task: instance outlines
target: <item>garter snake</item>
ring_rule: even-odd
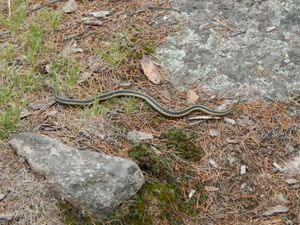
[[[184,109],[178,110],[169,109],[159,103],[152,97],[147,94],[138,91],[125,89],[117,90],[110,91],[102,93],[92,98],[80,100],[78,99],[67,98],[60,96],[58,91],[54,88],[50,86],[48,82],[45,85],[51,90],[54,96],[54,100],[60,104],[77,106],[81,106],[90,105],[97,101],[104,101],[112,98],[124,96],[130,96],[142,99],[146,102],[155,110],[161,114],[167,117],[172,118],[178,118],[183,117],[191,113],[196,111],[200,111],[205,113],[209,115],[218,116],[223,116],[230,113],[238,106],[241,101],[239,101],[232,106],[232,107],[228,109],[223,111],[219,111],[211,109],[206,106],[202,105],[196,105],[190,106]]]

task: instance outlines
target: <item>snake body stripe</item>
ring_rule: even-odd
[[[228,110],[220,111],[215,110],[211,109],[206,106],[202,105],[194,105],[181,110],[177,110],[169,109],[159,103],[152,97],[139,91],[123,89],[125,90],[115,90],[103,93],[95,97],[88,99],[83,99],[83,100],[67,98],[60,96],[57,90],[52,87],[47,85],[52,91],[54,96],[55,101],[61,104],[77,106],[81,106],[90,105],[97,101],[104,101],[115,97],[119,97],[130,96],[142,99],[146,102],[155,110],[161,114],[167,117],[174,118],[178,118],[183,117],[193,112],[200,111],[205,113],[209,115],[218,116],[223,116],[230,113],[239,105],[240,101],[236,103],[230,108]]]

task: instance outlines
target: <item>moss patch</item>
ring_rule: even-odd
[[[80,210],[73,207],[67,203],[65,202],[61,202],[59,205],[65,224],[72,225],[77,225],[81,224],[88,225],[101,225],[103,224],[94,220],[88,215],[83,215],[83,214]]]
[[[195,133],[191,132],[188,132],[182,129],[176,128],[170,128],[163,131],[161,136],[166,139],[166,147],[170,150],[174,150],[178,156],[188,160],[193,160],[197,161],[203,157],[203,152],[201,149],[199,142],[197,141],[197,137]]]
[[[128,153],[129,157],[135,160],[141,169],[151,176],[152,176],[158,179],[164,179],[169,180],[172,178],[171,169],[169,164],[166,159],[163,158],[154,153],[154,152],[145,145],[140,143],[137,143],[132,146]]]
[[[157,224],[162,224],[168,220],[168,224],[184,224],[182,219],[183,215],[195,216],[197,212],[196,206],[197,202],[196,198],[188,201],[184,198],[181,192],[180,186],[173,183],[162,183],[151,180],[148,180],[138,194],[134,198],[130,203],[123,204],[116,212],[114,215],[114,217],[119,219],[124,224],[128,224],[137,225],[142,224],[146,225]],[[201,195],[205,195],[205,193],[201,193]]]

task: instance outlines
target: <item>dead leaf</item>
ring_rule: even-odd
[[[187,100],[188,104],[192,104],[196,103],[199,98],[199,96],[197,94],[194,90],[189,90],[187,93]]]
[[[264,216],[271,216],[278,213],[285,213],[289,211],[289,208],[286,207],[282,205],[277,205],[277,206],[269,208],[268,210],[261,214]]]
[[[64,13],[71,13],[76,11],[78,7],[78,6],[75,0],[70,0],[66,2],[62,9]]]
[[[143,55],[143,56],[140,62],[143,70],[145,74],[152,83],[156,84],[160,84],[161,80],[161,77],[159,72],[157,68],[149,56]]]

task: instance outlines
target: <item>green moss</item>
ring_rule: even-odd
[[[243,204],[245,209],[248,211],[250,211],[256,208],[259,204],[257,200],[253,198],[248,198],[250,199],[245,199]]]
[[[192,132],[188,132],[178,128],[169,128],[171,129],[167,129],[162,133],[162,137],[166,139],[166,146],[169,150],[174,149],[175,152],[181,157],[188,160],[198,160],[202,158],[203,154],[203,153],[197,140],[197,138],[196,134]]]
[[[128,153],[129,157],[130,157],[135,160],[141,169],[151,176],[160,179],[172,180],[172,176],[170,166],[166,159],[163,158],[154,153],[154,152],[145,145],[140,143],[137,143],[132,146]]]
[[[159,115],[155,116],[155,117],[151,119],[150,124],[151,127],[155,128],[159,127],[162,123],[166,121],[166,117]],[[149,109],[151,108],[149,105]]]
[[[88,214],[84,215],[82,213],[79,209],[73,208],[72,206],[65,202],[60,202],[59,204],[59,208],[62,214],[63,218],[65,224],[70,225],[101,225],[104,223],[98,222],[95,220],[90,216]]]
[[[143,187],[134,198],[130,203],[123,204],[115,213],[112,218],[118,218],[124,224],[128,224],[137,225],[142,224],[146,225],[157,224],[161,224],[164,222],[168,221],[169,224],[183,224],[182,217],[184,215],[194,216],[197,215],[197,199],[193,198],[188,201],[184,199],[179,186],[173,183],[163,183],[157,182],[153,180],[147,180]],[[197,195],[203,195],[201,193]]]

